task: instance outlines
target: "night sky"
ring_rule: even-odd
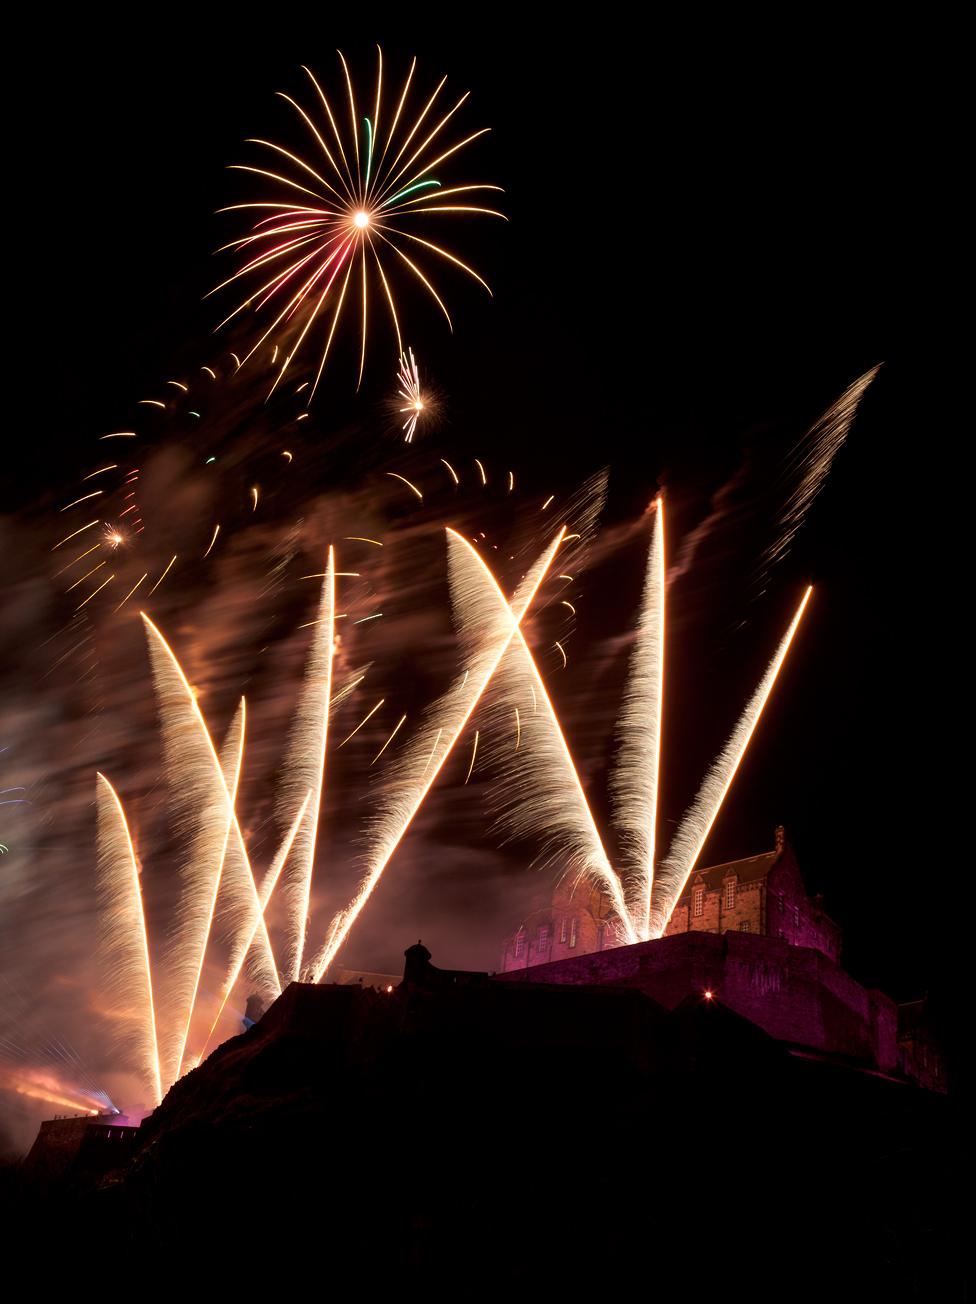
[[[377,41],[401,72],[415,52],[427,84],[471,90],[461,129],[490,125],[454,179],[488,180],[503,185],[507,223],[476,218],[449,233],[495,292],[445,272],[455,330],[407,292],[405,334],[444,404],[440,426],[420,436],[408,458],[388,414],[393,339],[379,321],[362,391],[357,397],[352,350],[339,350],[307,423],[288,443],[302,464],[300,487],[269,489],[265,529],[284,535],[313,505],[350,535],[370,475],[421,470],[431,484],[439,456],[468,467],[481,456],[494,476],[514,467],[521,490],[567,496],[601,468],[609,468],[609,494],[590,566],[574,596],[569,668],[539,656],[599,815],[647,539],[639,520],[660,486],[668,495],[671,563],[699,529],[688,571],[672,584],[662,838],[677,820],[763,669],[807,581],[817,586],[803,630],[703,857],[704,864],[759,853],[784,823],[811,889],[845,930],[845,963],[866,984],[905,1000],[946,985],[939,913],[919,909],[919,879],[930,856],[939,803],[931,752],[935,726],[905,705],[918,649],[914,621],[935,612],[912,552],[917,491],[941,434],[917,421],[933,387],[932,323],[945,258],[941,161],[931,87],[904,75],[908,33],[534,30],[495,10],[476,33],[454,37],[459,21],[371,28],[170,19],[150,38],[99,21],[44,38],[44,57],[25,70],[9,184],[23,205],[16,223],[2,537],[7,608],[16,615],[0,682],[13,745],[0,785],[42,785],[45,828],[25,822],[0,835],[12,848],[1,864],[13,982],[44,991],[47,1025],[104,1067],[104,1045],[86,1023],[97,1005],[55,993],[87,924],[96,748],[65,779],[62,741],[123,705],[148,738],[110,722],[105,748],[137,800],[158,770],[144,649],[134,628],[121,633],[98,675],[121,689],[113,709],[83,703],[38,647],[57,627],[56,599],[44,587],[53,513],[90,465],[102,431],[135,428],[137,400],[219,356],[242,334],[214,338],[210,333],[232,304],[202,299],[234,265],[211,252],[240,231],[215,209],[255,194],[228,162],[256,162],[244,138],[301,140],[275,90],[304,93],[300,63],[335,85],[338,44],[363,82]],[[398,969],[400,951],[419,934],[443,965],[493,967],[502,937],[541,886],[531,847],[496,851],[485,812],[457,779],[433,793],[418,833],[427,854],[411,854],[406,843],[343,959],[363,966]],[[251,655],[265,637],[231,595],[249,561],[174,588],[159,613],[203,680],[222,730],[240,691],[272,699]],[[792,445],[857,375],[884,364],[788,558],[763,574],[759,559],[774,537],[779,477]],[[400,692],[406,710],[436,689],[428,649],[444,649],[447,613],[411,621],[404,608],[400,636],[350,653]],[[411,527],[403,501],[382,488],[386,525],[436,568],[439,525],[460,522],[445,498],[427,505]],[[258,460],[271,433],[260,386],[234,390],[234,437]],[[200,472],[193,434],[154,426],[176,459],[166,472],[191,511]],[[330,818],[339,845],[353,847],[365,789],[346,776]],[[267,738],[283,725],[303,646],[290,636],[279,664],[292,676]],[[510,507],[502,495],[470,509],[503,532]],[[292,622],[314,601],[314,589],[277,592]],[[201,636],[208,602],[224,602],[220,640]],[[349,708],[350,729],[381,689]],[[46,774],[37,730],[52,729]]]

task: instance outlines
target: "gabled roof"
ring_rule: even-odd
[[[693,872],[679,901],[689,897],[695,885],[702,879],[706,887],[711,890],[719,889],[727,876],[733,871],[739,882],[749,882],[764,879],[769,873],[780,858],[781,852],[777,849],[760,855],[705,868]]]

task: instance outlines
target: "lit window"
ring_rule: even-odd
[[[735,879],[730,879],[725,886],[725,908],[730,909],[734,907],[735,903]]]
[[[541,924],[538,931],[537,946],[540,951],[548,948],[550,937],[550,930],[548,924]]]
[[[515,940],[515,948],[514,953],[516,958],[520,958],[524,954],[525,946],[525,935],[524,930],[520,930],[516,935]]]
[[[694,914],[697,918],[703,914],[704,889],[699,887],[694,890]]]
[[[575,917],[571,922],[570,928],[569,945],[571,948],[575,948],[577,941],[577,925],[578,921]]]
[[[567,922],[565,918],[561,919],[560,934],[560,942],[565,944],[567,940]]]
[[[739,931],[747,932],[751,932],[751,923],[747,921],[740,922]]]

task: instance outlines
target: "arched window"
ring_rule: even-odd
[[[734,879],[729,879],[725,885],[725,908],[730,909],[734,908],[735,902],[736,885]]]
[[[548,949],[550,941],[550,925],[547,923],[540,924],[537,937],[537,950],[543,951]]]
[[[524,927],[520,928],[515,937],[514,952],[515,958],[520,958],[524,955],[525,949],[525,932]]]
[[[694,891],[693,908],[695,917],[699,917],[703,914],[704,892],[704,887],[696,887]]]
[[[569,947],[575,948],[577,943],[577,932],[578,920],[573,918],[570,925]]]

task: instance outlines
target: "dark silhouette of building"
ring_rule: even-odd
[[[40,1184],[68,1181],[82,1183],[101,1177],[125,1162],[139,1135],[139,1130],[115,1113],[105,1113],[94,1116],[88,1115],[59,1117],[42,1123],[37,1137],[24,1162],[24,1170],[31,1180]]]
[[[224,1255],[283,1283],[311,1274],[359,1299],[378,1287],[450,1289],[451,1298],[479,1298],[483,1291],[567,1295],[648,1286],[700,1300],[732,1278],[748,1284],[750,1299],[814,1291],[839,1299],[951,1298],[957,1280],[953,1114],[950,1100],[848,1060],[802,1055],[716,998],[694,989],[670,1008],[634,984],[537,982],[528,973],[497,975],[438,969],[420,942],[406,952],[403,978],[391,992],[360,984],[290,985],[250,1030],[226,1042],[177,1083],[143,1124],[123,1167],[58,1206],[58,1247],[91,1247],[110,1228],[113,1263],[128,1249],[140,1265],[176,1254],[191,1268],[199,1254]],[[666,938],[660,945],[734,942],[731,935]]]

